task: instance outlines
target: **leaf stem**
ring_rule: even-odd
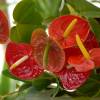
[[[56,78],[57,87],[55,88],[52,96],[54,98],[58,93],[60,88],[60,84],[58,78]]]
[[[5,98],[12,95],[16,94],[20,91],[15,91],[10,93],[9,93],[2,96],[0,96],[0,100],[4,100],[4,98]]]

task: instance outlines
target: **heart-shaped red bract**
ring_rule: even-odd
[[[65,60],[65,53],[63,49],[57,44],[59,43],[57,43],[51,39],[49,40],[50,44],[50,48],[48,56],[48,63],[49,61],[48,65],[48,69],[53,72],[58,72],[62,70],[64,66]]]
[[[68,60],[68,64],[72,66],[76,69],[77,72],[86,72],[94,69],[95,65],[93,61],[90,59],[91,60],[87,60],[82,56],[84,55],[79,55],[75,56],[70,56]]]
[[[83,72],[79,72],[75,69],[75,65],[74,68],[72,65],[68,65],[68,59],[72,56],[75,58],[72,58],[70,59],[75,61],[73,62],[78,64],[77,65],[81,64],[80,58],[78,59],[77,60],[77,56],[82,56],[82,60],[83,58],[82,54],[79,48],[77,47],[71,47],[69,48],[64,49],[65,53],[65,60],[66,58],[65,65],[66,65],[64,69],[58,73],[56,73],[60,79],[61,82],[64,88],[65,89],[69,90],[76,89],[82,85],[83,85],[83,84],[87,79],[91,73],[91,71],[88,71],[84,72],[83,70]],[[99,47],[99,44],[94,35],[92,32],[90,32],[85,42],[84,43],[84,44],[88,51],[89,50],[90,50],[96,47]],[[79,71],[80,69],[80,68],[78,69]],[[76,59],[75,57],[76,56]],[[86,66],[85,67],[86,69]],[[82,68],[81,70],[82,71]]]
[[[88,36],[85,42],[84,43],[85,46],[88,51],[94,48],[99,48],[99,43],[96,38],[93,32],[90,31]]]
[[[8,39],[9,34],[9,30],[8,21],[4,13],[0,10],[0,43],[5,43]]]
[[[85,46],[88,51],[89,51],[94,48],[98,48],[99,47],[99,43],[96,39],[96,38],[92,32],[90,32],[85,42],[84,43]],[[70,47],[72,48],[68,48],[64,49],[66,57],[65,56],[66,60],[66,63],[68,63],[68,61],[69,57],[74,56],[74,58],[75,58],[75,55],[77,59],[77,55],[78,56],[83,55],[78,47]],[[78,62],[80,62],[79,59]],[[76,59],[72,59],[75,60],[76,60]],[[82,56],[82,58],[83,58],[83,57]]]
[[[46,38],[48,38],[47,35],[43,29],[39,28],[40,29],[35,29],[37,30],[33,31],[31,39],[31,43],[33,51],[34,51],[33,55],[38,64],[43,67],[43,56],[46,44],[47,44],[48,39]]]
[[[56,72],[60,71],[63,67],[64,66],[65,58],[65,54],[61,47],[54,41],[48,37],[47,36],[44,30],[42,29],[38,29],[34,31],[32,35],[31,44],[33,48],[34,54],[33,52],[34,57],[38,63],[40,65],[44,67],[43,64],[43,59],[45,48],[48,42],[50,46],[48,54],[48,58],[46,59],[48,59],[48,63],[46,69],[50,70],[48,71]]]
[[[94,49],[90,50],[91,59],[95,62],[95,66],[98,67],[100,67],[100,48],[92,48]]]
[[[90,27],[87,21],[84,19],[78,16],[70,15],[67,15],[59,17],[52,21],[49,27],[49,33],[50,37],[57,41],[59,41],[57,42],[61,44],[60,45],[64,48],[68,48],[76,45],[76,39],[75,41],[76,34],[80,34],[79,35],[82,41],[85,41],[88,35],[90,28]],[[63,36],[65,31],[68,26],[72,21],[73,19],[77,19],[78,20],[77,22],[70,33],[65,39]]]
[[[58,76],[59,77],[64,89],[67,90],[72,90],[76,89],[85,83],[85,82],[88,78],[91,72],[90,71],[86,72],[78,72],[73,68],[68,69],[66,68],[68,66],[65,66],[65,68],[61,71],[58,73],[56,73]]]
[[[9,70],[11,73],[12,74],[16,77],[23,80],[29,80],[39,76],[43,71],[43,70],[37,63],[34,59],[32,53],[32,47],[28,44],[23,44],[25,43],[18,44],[11,42],[7,45],[6,54],[6,60],[9,66]],[[11,65],[15,63],[17,61],[24,56],[27,55],[30,57],[28,59],[19,65],[15,68],[14,67],[11,71],[10,69]]]

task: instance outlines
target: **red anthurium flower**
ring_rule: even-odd
[[[100,67],[100,48],[95,48],[91,49],[89,53],[90,53],[91,59],[92,60],[94,61],[96,67]]]
[[[65,60],[65,54],[63,50],[56,42],[49,38],[43,29],[37,29],[32,33],[31,44],[33,48],[34,53],[33,54],[34,57],[40,66],[42,66],[46,69],[53,72],[58,72],[63,68]]]
[[[64,89],[69,90],[76,89],[85,83],[85,82],[88,78],[91,73],[91,69],[93,69],[95,64],[95,62],[94,64],[95,60],[86,60],[83,55],[81,51],[78,47],[72,47],[64,49],[65,53],[66,60],[65,63],[66,61],[65,65],[66,65],[60,72],[56,73],[58,76],[59,77]],[[99,46],[99,44],[96,39],[93,33],[91,31],[88,36],[86,42],[85,40],[84,44],[88,51],[89,50],[90,50],[90,54],[92,58],[93,58],[92,56],[97,57],[95,56],[93,55],[97,55],[92,53],[96,53],[94,48],[98,48]],[[99,59],[97,63],[99,63],[100,65]],[[99,50],[98,51],[99,53]]]
[[[59,76],[57,77],[59,77],[64,89],[67,90],[74,90],[81,86],[81,85],[85,83],[85,82],[88,78],[91,72],[92,71],[82,72],[77,72],[73,67],[68,69],[68,67],[67,65],[64,69],[57,73],[55,74]]]
[[[74,67],[75,67],[76,71],[81,72],[86,72],[90,70],[94,69],[95,64],[94,63],[92,60],[87,60],[82,56],[84,55],[76,55],[78,56],[73,56],[69,57],[68,61],[68,65],[69,64]]]
[[[85,42],[84,43],[85,46],[87,50],[90,50],[94,48],[98,48],[99,47],[99,43],[96,38],[92,32],[89,32],[89,34]],[[66,48],[64,49],[66,57],[64,58],[66,58],[66,62],[67,62],[69,57],[72,56],[82,55],[82,53],[79,48],[74,46],[75,47]]]
[[[4,13],[0,10],[0,43],[4,43],[8,40],[9,32],[8,21]]]
[[[80,49],[83,54],[84,55],[71,56],[70,58],[69,56],[68,63],[74,67],[75,67],[75,69],[79,72],[84,72],[94,69],[95,66],[100,66],[100,61],[99,63],[100,59],[99,61],[100,56],[99,53],[100,55],[99,51],[100,53],[100,48],[92,48],[88,54],[88,52],[82,43],[82,42],[79,37],[76,36],[76,40],[78,45]]]
[[[90,31],[88,36],[85,42],[84,41],[84,45],[88,51],[89,50],[90,50],[94,48],[98,48],[99,47],[99,43],[94,35],[94,33]]]
[[[37,63],[34,59],[32,53],[32,47],[28,44],[23,43],[19,44],[12,42],[11,42],[7,45],[6,54],[6,60],[9,66],[8,65],[9,69],[9,70],[11,73],[12,74],[16,77],[23,80],[29,80],[39,76],[43,71],[43,68],[37,64]]]
[[[75,37],[77,33],[78,33],[82,41],[85,41],[89,33],[90,27],[87,21],[84,19],[78,16],[70,15],[67,15],[59,17],[57,19],[53,20],[49,27],[49,33],[50,37],[57,41],[58,41],[63,48],[68,48],[76,45],[76,42]]]

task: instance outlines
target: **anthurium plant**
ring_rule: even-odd
[[[100,41],[100,8],[97,7],[85,0],[21,0],[16,6],[13,11],[13,15],[15,26],[9,29],[8,21],[5,15],[1,9],[0,12],[0,44],[6,44],[5,60],[6,66],[4,70],[2,71],[2,75],[10,79],[18,81],[15,83],[17,87],[12,91],[4,90],[6,91],[1,92],[0,100],[58,100],[67,100],[65,99],[72,100],[93,100],[100,99]],[[3,83],[2,86],[0,84],[0,89],[3,88]],[[9,84],[10,88],[12,86]]]

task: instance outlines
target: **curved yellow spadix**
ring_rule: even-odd
[[[73,28],[77,22],[77,21],[76,17],[75,20],[74,18],[70,24],[69,24],[64,33],[63,36],[65,38],[69,35]]]
[[[11,65],[10,70],[14,69],[15,68],[28,59],[29,57],[30,56],[26,55],[24,56],[18,60],[13,64]]]
[[[88,60],[90,59],[90,55],[83,44],[78,34],[76,36],[76,40],[77,44],[81,51],[84,57]]]

